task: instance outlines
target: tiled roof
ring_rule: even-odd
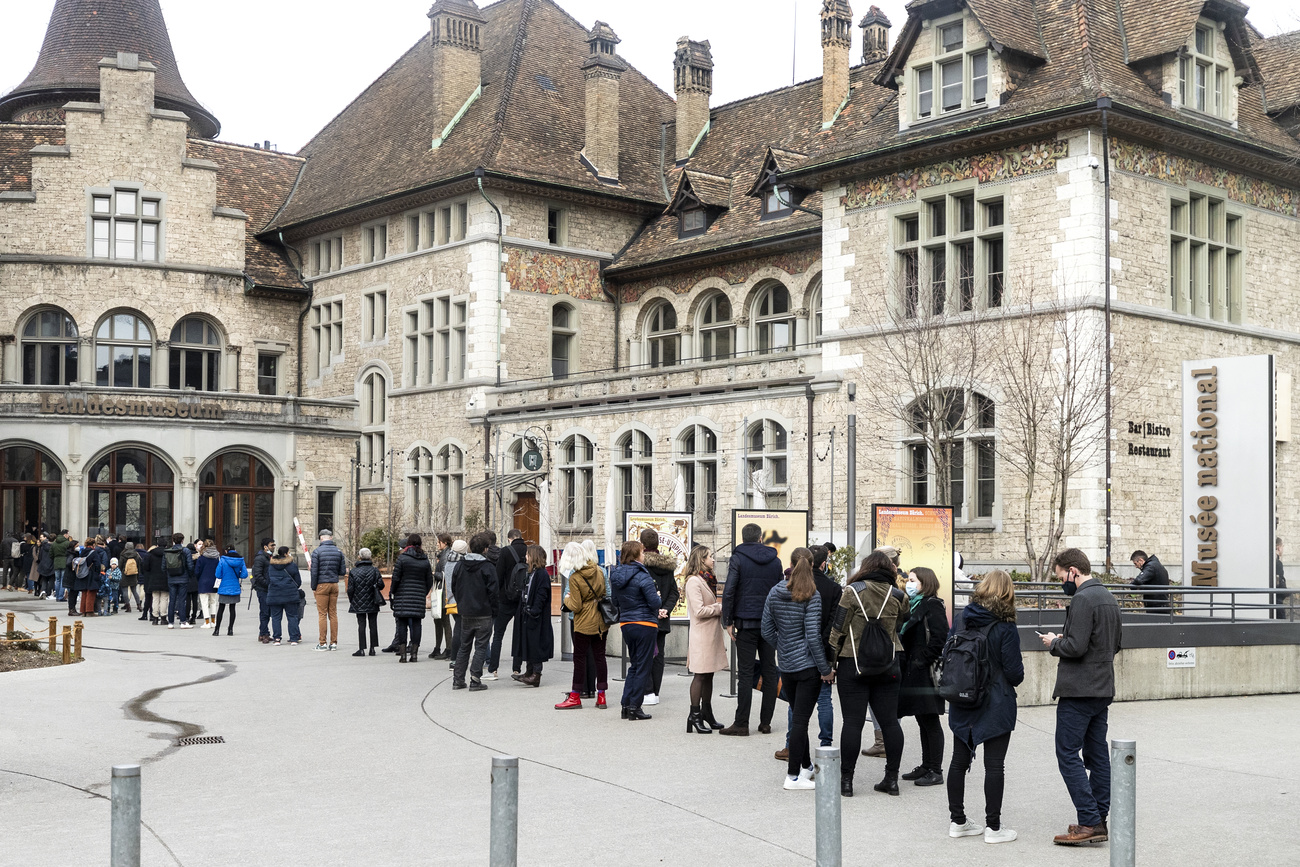
[[[100,81],[99,62],[106,57],[115,57],[120,52],[134,53],[158,67],[155,82],[155,100],[161,107],[185,112],[194,121],[198,133],[213,138],[221,128],[216,119],[200,105],[187,88],[181,76],[158,0],[56,0],[42,47],[35,65],[24,81],[13,91],[0,99],[0,120],[12,117],[15,111],[52,97],[60,104],[73,99],[88,100],[89,94],[98,93]]]
[[[1189,39],[1205,6],[1205,0],[1162,0],[1158,4],[1146,0],[1118,0],[1118,6],[1123,18],[1123,28],[1128,62],[1135,63],[1175,51]]]
[[[262,240],[255,236],[266,227],[291,191],[304,161],[300,157],[236,145],[192,139],[188,141],[188,155],[192,158],[211,160],[220,167],[217,177],[217,205],[222,207],[239,209],[248,215],[245,274],[256,285],[269,288],[305,291],[305,286],[283,247],[271,239]]]
[[[683,172],[684,183],[688,182],[691,190],[702,204],[722,208],[730,208],[732,204],[732,179],[706,172],[687,169]]]
[[[550,0],[503,0],[482,10],[482,92],[437,151],[429,147],[438,134],[431,98],[431,43],[427,34],[327,125],[300,153],[309,159],[298,190],[276,223],[280,228],[467,175],[480,166],[492,172],[586,192],[618,195],[663,206],[665,199],[660,172],[661,122],[673,120],[675,109],[672,99],[630,66],[622,75],[620,86],[621,155],[618,187],[601,182],[579,162],[585,136],[585,83],[581,67],[589,53],[588,30]]]
[[[66,143],[64,125],[0,123],[0,192],[30,191],[32,166],[30,151],[38,145],[62,145]]]
[[[1047,58],[1039,25],[1037,4],[1032,0],[968,0],[971,11],[987,31],[995,43],[1026,56],[1041,59]]]
[[[1254,52],[1259,61],[1263,75],[1268,112],[1273,113],[1300,105],[1300,30],[1264,39],[1256,39],[1254,46]]]

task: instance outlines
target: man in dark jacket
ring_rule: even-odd
[[[761,526],[750,523],[741,528],[742,543],[734,548],[728,564],[728,572],[723,598],[721,619],[736,648],[739,686],[734,724],[721,730],[722,735],[748,736],[756,654],[759,660],[763,682],[759,732],[769,734],[777,697],[778,681],[774,647],[763,639],[761,632],[762,614],[768,593],[783,577],[782,567],[775,549],[760,544]]]
[[[1073,597],[1068,609],[1062,634],[1048,633],[1041,638],[1053,656],[1059,657],[1057,681],[1053,696],[1059,699],[1055,740],[1059,768],[1077,812],[1078,823],[1053,839],[1057,845],[1077,845],[1108,840],[1106,822],[1110,804],[1110,758],[1107,740],[1108,710],[1115,693],[1114,657],[1121,645],[1121,623],[1119,606],[1110,591],[1091,576],[1090,561],[1079,549],[1068,549],[1060,553],[1052,564],[1066,594]]]
[[[497,578],[492,566],[484,555],[490,545],[490,537],[485,533],[478,533],[470,541],[470,553],[458,562],[452,576],[452,592],[457,604],[461,622],[461,636],[453,676],[453,689],[466,689],[465,675],[467,667],[472,678],[467,688],[476,691],[488,688],[482,682],[482,672],[492,634],[493,620],[501,607],[497,590]],[[471,645],[473,649],[472,664],[470,658]]]
[[[511,578],[517,565],[523,564],[526,572],[526,561],[527,543],[518,529],[512,529],[507,533],[508,545],[501,549],[496,565],[498,596],[502,602],[495,616],[490,655],[487,665],[488,671],[485,679],[491,681],[498,680],[497,670],[499,666],[504,634],[516,612],[518,597],[513,597],[509,589]],[[519,675],[521,668],[521,660],[516,658],[512,660],[512,672]]]
[[[188,586],[193,567],[189,551],[184,546],[184,535],[176,532],[172,537],[170,546],[161,551],[164,573],[167,579],[169,598],[166,620],[168,629],[176,628],[178,619],[182,629],[192,628],[186,621],[188,605]]]
[[[310,581],[318,611],[318,624],[319,640],[315,650],[319,651],[336,650],[338,639],[338,620],[337,609],[340,578],[347,572],[347,565],[343,554],[334,543],[331,530],[320,530],[318,546],[310,554]]]
[[[252,588],[257,597],[259,608],[259,643],[267,644],[271,642],[269,623],[269,606],[267,602],[268,579],[267,574],[267,569],[275,548],[273,538],[263,538],[259,550],[254,557],[252,565]]]
[[[1166,569],[1155,555],[1147,555],[1142,549],[1131,554],[1131,562],[1139,569],[1139,573],[1132,581],[1133,586],[1169,586],[1171,582]],[[1166,593],[1143,594],[1144,606],[1148,613],[1165,614],[1169,613],[1169,599]]]
[[[660,553],[659,534],[655,530],[647,528],[640,533],[640,540],[645,550],[644,564],[651,575],[660,598],[662,610],[668,614],[658,619],[657,650],[651,664],[651,691],[644,696],[643,705],[657,705],[664,675],[666,642],[671,626],[671,613],[680,600],[680,591],[675,577],[678,564],[676,557]]]

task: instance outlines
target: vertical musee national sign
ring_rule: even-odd
[[[1273,356],[1257,356],[1183,362],[1183,550],[1184,584],[1205,587],[1268,587],[1273,573],[1275,397]]]

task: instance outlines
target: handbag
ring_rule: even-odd
[[[431,595],[431,603],[432,617],[435,619],[441,619],[444,615],[444,606],[445,592],[443,588],[439,586],[433,589]]]

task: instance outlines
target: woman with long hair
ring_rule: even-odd
[[[644,547],[641,542],[633,540],[623,543],[620,555],[620,564],[612,570],[610,579],[616,603],[620,610],[620,626],[623,640],[629,655],[629,666],[622,697],[622,718],[628,720],[646,720],[652,718],[642,710],[642,702],[650,684],[651,670],[660,617],[662,613],[661,602],[651,575],[644,565]]]
[[[761,623],[762,638],[775,647],[782,680],[782,694],[791,705],[793,713],[790,735],[785,790],[814,789],[808,734],[808,725],[823,682],[834,682],[834,674],[823,647],[821,632],[821,608],[814,577],[811,551],[802,547],[796,549],[791,556],[792,565],[789,578],[773,587],[766,598]]]
[[[691,551],[687,561],[685,590],[690,624],[688,634],[688,668],[694,675],[690,688],[691,707],[686,730],[708,735],[725,727],[715,719],[711,705],[714,674],[729,667],[721,622],[721,603],[714,571],[715,565],[711,549],[701,545]]]
[[[417,662],[423,622],[426,611],[425,600],[432,589],[434,581],[432,567],[422,547],[422,537],[412,532],[407,539],[407,545],[397,557],[393,567],[389,598],[398,623],[397,628],[399,663]]]
[[[829,641],[838,661],[836,680],[844,719],[841,737],[842,758],[841,793],[846,797],[853,796],[853,777],[860,752],[862,731],[869,705],[875,721],[881,728],[886,751],[886,770],[883,780],[874,786],[874,790],[894,796],[899,794],[897,782],[904,740],[897,716],[897,707],[901,673],[898,659],[902,646],[897,636],[898,627],[907,619],[907,607],[902,592],[895,587],[897,570],[889,556],[880,551],[874,551],[865,558],[841,597]],[[861,671],[857,653],[869,620],[876,620],[892,642],[895,658],[885,669],[875,672]]]
[[[606,581],[594,554],[594,545],[590,552],[583,543],[569,542],[562,553],[559,569],[568,583],[563,603],[566,610],[572,613],[573,663],[572,688],[565,700],[554,707],[558,710],[578,709],[582,707],[582,695],[587,682],[587,663],[589,651],[594,658],[597,694],[596,708],[607,709],[606,695],[608,676],[606,657],[606,636],[609,628],[597,607],[606,592]]]
[[[547,568],[548,555],[544,548],[536,544],[526,547],[525,560],[529,575],[525,589],[519,598],[512,640],[512,656],[526,664],[525,672],[513,678],[526,686],[539,687],[544,663],[552,658],[554,646],[553,628],[551,622],[551,580]]]
[[[919,728],[922,753],[921,764],[911,772],[901,775],[901,779],[911,781],[917,786],[934,786],[943,784],[944,735],[940,717],[944,714],[945,706],[933,677],[932,668],[942,654],[949,628],[944,602],[938,597],[939,581],[932,569],[917,566],[909,574],[904,588],[909,604],[909,618],[899,631],[904,653],[898,712],[899,717],[915,716]]]
[[[1016,839],[1016,832],[1002,827],[1000,814],[1004,788],[1004,768],[1011,735],[1016,723],[1017,707],[1015,687],[1024,681],[1024,669],[1016,620],[1015,591],[1011,576],[1000,569],[986,574],[975,589],[970,602],[957,618],[952,631],[985,630],[993,676],[987,701],[977,708],[950,707],[949,726],[953,734],[953,754],[948,771],[947,786],[951,823],[949,833],[951,837],[982,836],[987,844],[1010,842]],[[970,770],[976,748],[982,744],[984,748],[985,785],[985,824],[969,823],[964,807],[965,776]]]

